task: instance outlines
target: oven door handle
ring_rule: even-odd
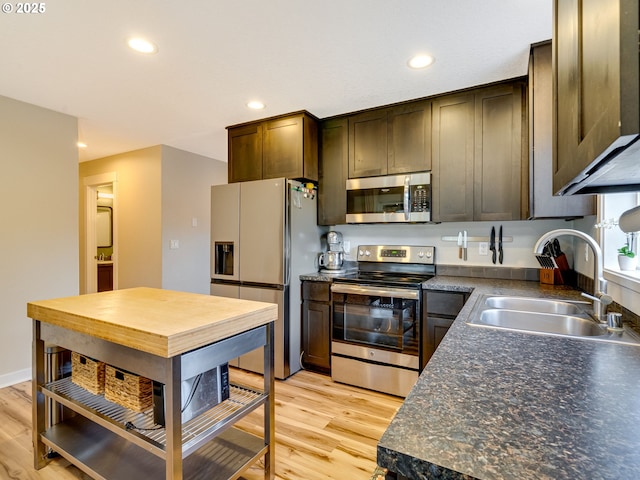
[[[419,299],[420,291],[419,289],[410,289],[386,287],[379,287],[341,284],[337,283],[333,283],[331,287],[331,292],[339,293],[361,295],[373,295],[415,300]]]

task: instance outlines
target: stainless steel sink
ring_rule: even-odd
[[[579,336],[600,336],[608,333],[605,327],[601,327],[592,320],[569,315],[500,309],[488,309],[483,311],[478,319],[474,323],[488,326],[513,330],[528,331],[560,335]]]
[[[533,298],[523,297],[500,296],[493,296],[486,299],[485,304],[491,308],[504,309],[545,313],[549,313],[573,315],[581,314],[582,310],[575,304],[559,300]]]
[[[587,302],[570,300],[546,299],[526,297],[490,295],[486,294],[479,299],[467,323],[472,326],[515,331],[526,333],[556,336],[565,336],[602,341],[640,345],[640,336],[626,329],[622,331],[612,331],[607,329],[606,325],[596,322],[589,314],[592,306]]]

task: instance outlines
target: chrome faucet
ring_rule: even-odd
[[[603,257],[601,249],[597,242],[590,236],[580,231],[572,229],[557,229],[549,232],[540,237],[534,246],[534,253],[537,255],[542,254],[545,244],[552,239],[558,236],[564,235],[575,236],[585,241],[592,249],[594,256],[594,289],[593,296],[582,292],[582,295],[594,301],[594,315],[596,319],[601,322],[606,322],[606,306],[610,304],[613,300],[611,296],[607,294],[607,282],[603,276]]]

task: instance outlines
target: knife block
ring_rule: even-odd
[[[557,285],[563,285],[564,283],[562,275],[560,269],[556,268],[550,269],[552,268],[544,268],[539,270],[540,283],[544,284]]]

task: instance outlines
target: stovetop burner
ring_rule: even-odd
[[[358,272],[342,275],[333,280],[337,282],[363,284],[382,284],[392,286],[416,286],[435,276],[432,274],[424,274],[420,275],[399,273],[373,272],[359,271]]]
[[[416,287],[435,275],[435,266],[434,261],[435,247],[413,246],[382,246],[364,245],[358,247],[358,271],[351,273],[337,276],[334,280],[336,282],[369,285],[378,285]]]

